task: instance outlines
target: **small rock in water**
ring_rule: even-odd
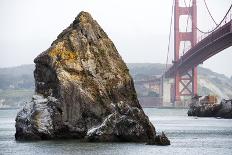
[[[36,96],[33,96],[32,101],[25,106],[18,114],[16,118],[16,132],[15,136],[16,140],[50,139],[67,138],[85,139],[89,141],[107,141],[111,142],[115,141],[119,142],[123,141],[132,142],[142,142],[155,143],[155,139],[159,139],[157,144],[162,145],[170,143],[163,133],[160,137],[156,137],[156,132],[154,127],[147,117],[139,104],[132,79],[126,66],[113,43],[97,22],[93,20],[90,14],[86,12],[81,12],[75,19],[71,25],[61,33],[48,49],[42,53],[34,60],[36,67],[34,72],[35,82],[35,92]]]
[[[206,117],[226,118],[232,118],[232,100],[227,100],[223,99],[220,103],[217,102],[217,98],[215,96],[211,96],[197,97],[197,96],[192,98],[189,110],[188,111],[188,116]]]
[[[163,131],[161,135],[157,135],[155,138],[155,144],[157,145],[161,145],[165,146],[166,145],[170,145],[170,141],[166,136],[164,133]]]

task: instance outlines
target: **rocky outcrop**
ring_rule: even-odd
[[[188,111],[188,116],[208,117],[215,117],[228,118],[232,118],[232,100],[225,100],[223,99],[219,104],[216,99],[213,98],[216,98],[211,96],[199,97],[195,96],[192,100],[191,105],[190,103],[190,108]]]
[[[155,144],[158,145],[164,145],[162,146],[166,145],[170,145],[170,141],[166,136],[164,133],[163,131],[161,135],[157,135],[155,139]]]
[[[94,21],[88,12],[81,12],[69,27],[62,32],[52,44],[51,47],[42,53],[34,60],[36,67],[34,72],[35,84],[35,94],[31,102],[26,105],[18,114],[16,120],[16,132],[15,136],[16,140],[35,139],[77,138],[78,139],[84,139],[90,141],[118,141],[141,142],[147,142],[154,145],[156,133],[155,129],[142,109],[137,99],[132,78],[129,74],[129,70],[117,51],[113,43],[95,20]]]

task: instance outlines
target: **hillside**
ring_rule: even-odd
[[[212,95],[216,95],[220,98],[232,98],[232,78],[226,77],[225,75],[214,72],[209,69],[201,67],[198,67],[198,91],[199,95],[207,95],[211,94]],[[163,64],[149,63],[129,63],[128,66],[130,70],[132,77],[133,75],[134,80],[145,79],[152,76],[153,75],[159,75],[163,73],[166,67],[167,66]],[[143,89],[139,89],[137,86],[137,91],[138,95],[141,91],[146,91]]]
[[[207,95],[208,94],[215,94],[221,98],[232,98],[232,79],[230,78],[229,78],[223,74],[219,74],[214,72],[210,70],[205,68],[199,67],[198,72],[199,72],[198,81],[200,87],[199,88],[199,94]]]
[[[33,94],[34,88],[34,79],[33,75],[34,65],[24,65],[15,67],[7,68],[0,68],[0,107],[6,107],[4,108],[13,107],[20,107],[20,106],[25,103],[23,102],[29,100]]]
[[[34,79],[33,75],[34,65],[24,65],[15,67],[7,68],[0,68],[0,107],[19,107],[23,105],[25,101],[29,100],[32,95],[34,91]],[[199,73],[198,79],[199,83],[199,94],[202,95],[215,94],[222,98],[232,98],[232,78],[229,78],[222,74],[219,74],[205,68],[199,67],[198,71]],[[134,80],[146,79],[152,76],[156,75],[160,75],[164,72],[165,68],[165,64],[151,63],[127,63],[128,67],[129,67],[131,75],[133,76]],[[136,86],[136,90],[138,95],[142,94],[147,91],[149,96],[156,96],[157,94],[152,93],[144,87],[142,88]]]
[[[0,90],[13,89],[33,89],[34,87],[34,80],[33,75],[34,65],[23,65],[21,66],[14,67],[8,68],[0,68]]]
[[[145,75],[149,76],[156,75],[160,75],[162,74],[166,67],[166,65],[158,63],[127,63],[128,68],[130,69],[130,73],[133,75]]]

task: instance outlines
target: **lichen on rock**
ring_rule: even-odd
[[[35,93],[38,95],[33,97],[32,101],[19,112],[16,119],[16,140],[27,139],[45,139],[70,138],[85,139],[89,141],[120,141],[143,142],[154,143],[156,134],[155,128],[149,120],[142,109],[138,101],[133,82],[126,65],[122,59],[113,43],[95,20],[86,12],[81,12],[75,19],[72,24],[61,33],[48,49],[35,58],[36,68],[34,72],[35,82]]]

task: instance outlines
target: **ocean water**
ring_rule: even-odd
[[[22,155],[69,155],[67,154],[76,155],[92,155],[90,154],[109,155],[111,154],[116,155],[162,155],[167,154],[174,155],[178,154],[191,155],[199,155],[204,154],[215,155],[232,155],[232,120],[228,119],[206,118],[187,117],[187,109],[162,109],[150,108],[145,110],[150,119],[155,126],[158,133],[164,131],[171,141],[171,146],[164,146],[146,145],[142,143],[84,143],[77,140],[36,141],[32,142],[16,142],[14,139],[15,127],[14,129],[15,122],[14,120],[18,110],[0,110],[0,155],[13,155],[17,154]]]

